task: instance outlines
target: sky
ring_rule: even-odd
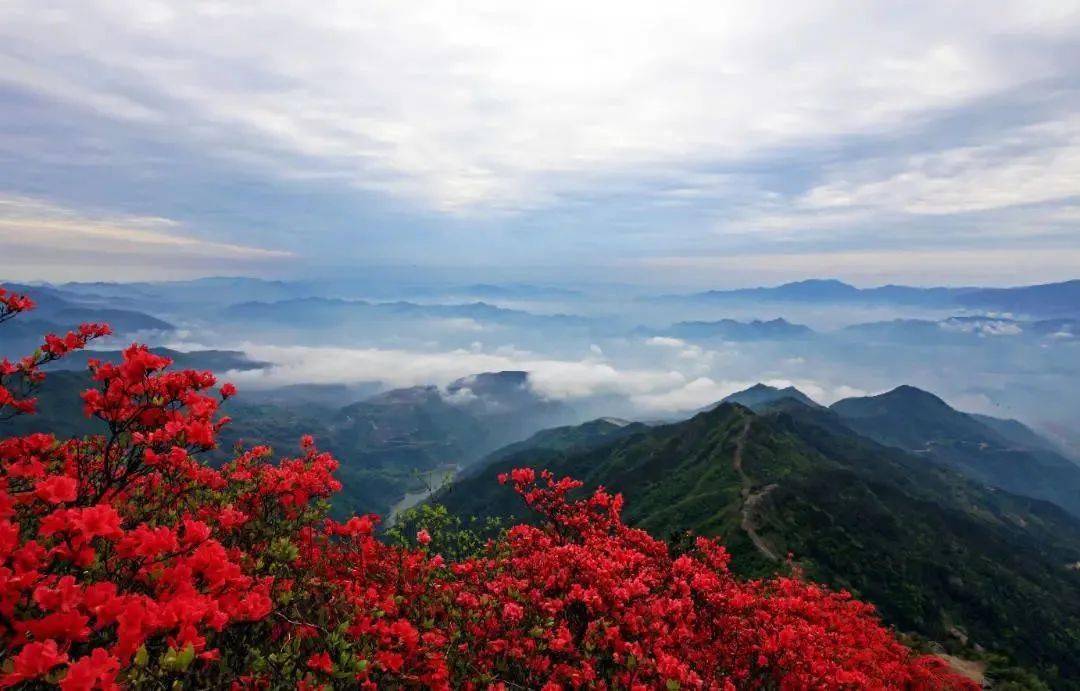
[[[23,280],[147,279],[210,275],[348,275],[368,267],[402,267],[406,272],[559,281],[596,280],[725,287],[832,275],[865,286],[885,283],[1014,285],[1079,277],[1080,255],[1080,1],[869,3],[809,2],[399,2],[8,0],[0,4],[0,244],[4,278]]]

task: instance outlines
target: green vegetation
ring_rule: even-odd
[[[639,426],[602,444],[583,431],[581,445],[572,444],[566,431],[558,435],[558,448],[537,445],[498,455],[483,470],[439,493],[435,498],[457,516],[524,516],[513,502],[513,492],[497,483],[494,476],[518,466],[545,467],[625,494],[629,522],[679,543],[685,531],[721,537],[732,553],[734,569],[746,574],[763,574],[788,568],[787,562],[772,557],[789,553],[809,577],[849,590],[876,605],[888,622],[964,656],[995,655],[990,671],[1019,685],[1026,675],[1036,674],[1053,688],[1075,688],[1080,669],[1080,573],[1066,566],[1080,560],[1080,521],[1052,504],[986,488],[923,458],[881,446],[849,431],[831,412],[798,405],[758,415],[740,406],[726,404],[681,423],[650,428]]]
[[[952,408],[937,396],[910,386],[902,386],[879,396],[845,399],[832,405],[831,410],[840,416],[844,424],[858,433],[883,444],[904,449],[952,468],[977,481],[1013,492],[1051,501],[1080,517],[1080,466],[1059,454],[1030,430],[1017,422],[969,415]]]
[[[498,517],[474,518],[463,518],[449,512],[443,505],[425,503],[401,512],[391,527],[384,531],[382,538],[389,544],[405,548],[427,547],[431,553],[440,555],[451,562],[482,556],[488,539],[503,532],[504,523]],[[423,529],[430,541],[425,545],[419,544],[417,537]]]
[[[260,397],[239,395],[224,406],[233,421],[219,432],[219,449],[210,454],[211,463],[224,461],[236,445],[268,445],[282,452],[295,452],[302,436],[310,433],[321,447],[333,453],[342,462],[336,476],[344,487],[333,499],[333,514],[340,519],[354,514],[375,513],[386,516],[395,502],[407,493],[427,491],[427,477],[435,471],[471,464],[490,451],[523,436],[552,421],[566,419],[566,409],[539,399],[521,385],[516,373],[491,373],[451,385],[456,387],[477,386],[477,398],[468,405],[451,404],[436,387],[416,387],[394,390],[342,407],[307,400],[260,402]],[[88,372],[59,370],[52,372],[38,393],[41,414],[19,417],[8,424],[14,435],[49,431],[72,437],[103,432],[101,422],[84,417],[80,393],[92,385]],[[188,353],[161,350],[159,354],[180,359],[186,367],[210,367],[217,363],[236,363],[230,351],[200,351]],[[488,403],[494,412],[483,408]]]

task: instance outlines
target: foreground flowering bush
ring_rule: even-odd
[[[426,687],[439,688],[787,688],[969,688],[937,659],[915,656],[877,623],[870,606],[794,578],[741,582],[729,574],[725,550],[706,538],[682,555],[620,520],[621,498],[602,491],[574,499],[579,483],[523,468],[504,478],[547,520],[540,526],[515,525],[476,556],[449,563],[436,553],[427,530],[418,531],[415,548],[387,545],[375,538],[376,517],[365,516],[338,523],[326,519],[326,499],[340,488],[332,475],[338,463],[305,437],[299,456],[273,463],[265,446],[238,452],[232,461],[216,469],[199,460],[225,423],[218,404],[236,392],[206,372],[168,371],[169,361],[136,344],[125,351],[121,364],[90,363],[94,386],[82,394],[86,414],[102,421],[101,436],[62,440],[45,434],[0,439],[0,686],[55,684],[70,690],[126,686],[216,688]],[[108,332],[107,326],[87,325],[64,337],[49,336],[38,353],[18,363],[0,362],[0,416],[32,413],[41,365]],[[0,322],[33,306],[27,299],[0,291]]]

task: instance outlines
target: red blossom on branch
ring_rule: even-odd
[[[34,309],[35,303],[27,296],[11,292],[0,286],[0,322],[6,321],[19,313]]]
[[[66,355],[72,351],[84,348],[91,341],[111,334],[111,328],[105,324],[83,323],[77,329],[62,336],[47,334],[43,343],[36,352],[13,363],[6,358],[0,358],[0,421],[19,415],[35,413],[37,400],[31,395],[45,378],[41,367]],[[22,313],[36,308],[34,302],[29,297],[9,292],[0,285],[0,324]]]

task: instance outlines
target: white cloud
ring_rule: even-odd
[[[704,375],[687,381],[682,385],[665,390],[639,394],[631,397],[631,401],[642,410],[656,414],[673,413],[683,413],[698,410],[721,400],[727,396],[746,389],[759,382],[755,380],[719,380]],[[844,397],[867,395],[860,389],[844,385],[830,385],[811,380],[801,379],[796,380],[769,378],[760,382],[776,388],[795,387],[814,400],[822,404],[830,404]]]
[[[247,260],[276,260],[292,256],[287,252],[209,240],[182,234],[182,224],[167,218],[109,214],[92,214],[39,199],[0,194],[0,244],[9,247],[17,247],[24,251],[80,251],[97,254],[125,254],[165,260],[179,256]]]
[[[938,323],[942,330],[953,332],[976,334],[980,336],[1017,336],[1023,333],[1022,327],[1015,322],[990,319],[971,320],[949,319]]]
[[[844,384],[832,383],[802,378],[765,378],[762,383],[777,388],[794,387],[818,403],[824,405],[829,405],[844,398],[865,396],[869,394],[862,389]]]
[[[792,240],[862,235],[872,243],[892,230],[900,240],[949,241],[954,245],[971,246],[973,241],[1016,242],[1036,235],[1046,238],[1075,239],[1080,209],[1076,202],[1080,185],[1080,116],[1045,113],[1042,121],[997,130],[977,143],[940,147],[928,152],[853,158],[825,167],[820,180],[804,192],[789,196],[759,192],[746,198],[738,211],[723,217],[716,225],[716,233],[731,237],[760,234]]]
[[[317,383],[353,383],[379,381],[391,387],[401,387],[432,384],[443,386],[461,377],[484,371],[529,370],[532,388],[542,396],[557,399],[573,399],[604,395],[634,396],[681,387],[687,378],[676,370],[622,368],[597,360],[558,360],[507,347],[487,353],[481,349],[428,352],[375,348],[361,349],[243,344],[242,349],[255,359],[274,363],[266,370],[228,373],[235,382],[261,388],[304,382]]]
[[[681,339],[672,337],[654,336],[656,337],[651,337],[646,340],[646,345],[670,348],[682,348],[686,346],[686,342]]]
[[[672,337],[656,336],[645,340],[646,345],[663,349],[672,354],[680,369],[692,368],[695,372],[703,373],[708,371],[718,356],[717,351],[703,348],[695,344],[691,344],[681,339]]]
[[[869,395],[869,392],[859,388],[843,385],[834,387],[833,392],[833,400],[829,401],[824,400],[819,402],[828,403],[832,403],[843,398],[860,397],[864,397]]]
[[[1078,21],[1075,1],[996,3],[993,12],[978,4],[923,2],[896,9],[886,3],[852,8],[828,2],[689,3],[553,2],[538,3],[370,2],[192,2],[77,0],[49,4],[16,0],[0,8],[0,81],[122,121],[153,127],[212,148],[221,156],[270,162],[283,177],[336,179],[366,189],[393,192],[447,211],[517,209],[540,205],[609,174],[663,166],[690,172],[701,162],[736,159],[769,150],[902,127],[914,119],[1034,80],[1068,75],[1072,65],[1054,51],[1055,41],[1075,35]],[[933,206],[968,206],[947,190],[936,190]]]
[[[842,179],[827,182],[810,190],[800,202],[808,209],[853,214],[860,210],[873,213],[894,212],[913,214],[936,215],[973,212],[1066,199],[1076,196],[1080,187],[1080,115],[1064,119],[1020,127],[991,142],[943,149],[932,153],[915,155],[899,163],[899,170],[881,176],[881,171],[840,170],[841,175],[856,174],[856,180]]]
[[[659,363],[651,368],[625,366],[596,359],[571,360],[557,359],[513,348],[485,351],[481,349],[434,352],[379,348],[343,348],[269,345],[245,343],[238,346],[254,359],[272,363],[268,369],[225,373],[225,377],[242,387],[264,388],[298,383],[347,384],[377,381],[391,388],[433,384],[442,387],[457,379],[485,371],[522,370],[530,372],[530,385],[537,394],[550,399],[570,401],[609,396],[624,398],[645,416],[691,412],[755,384],[758,380],[722,379],[690,364],[669,368]],[[763,383],[778,387],[795,386],[819,402],[827,404],[844,397],[865,394],[860,390],[844,385],[831,385],[808,379],[766,378]]]
[[[717,402],[726,396],[745,387],[733,382],[719,382],[707,377],[698,377],[679,387],[665,391],[635,395],[631,400],[634,404],[643,409],[657,414],[693,411]]]
[[[442,397],[444,400],[452,405],[465,407],[475,403],[481,399],[473,392],[471,388],[466,387],[462,387],[451,392],[447,391],[443,392]]]

